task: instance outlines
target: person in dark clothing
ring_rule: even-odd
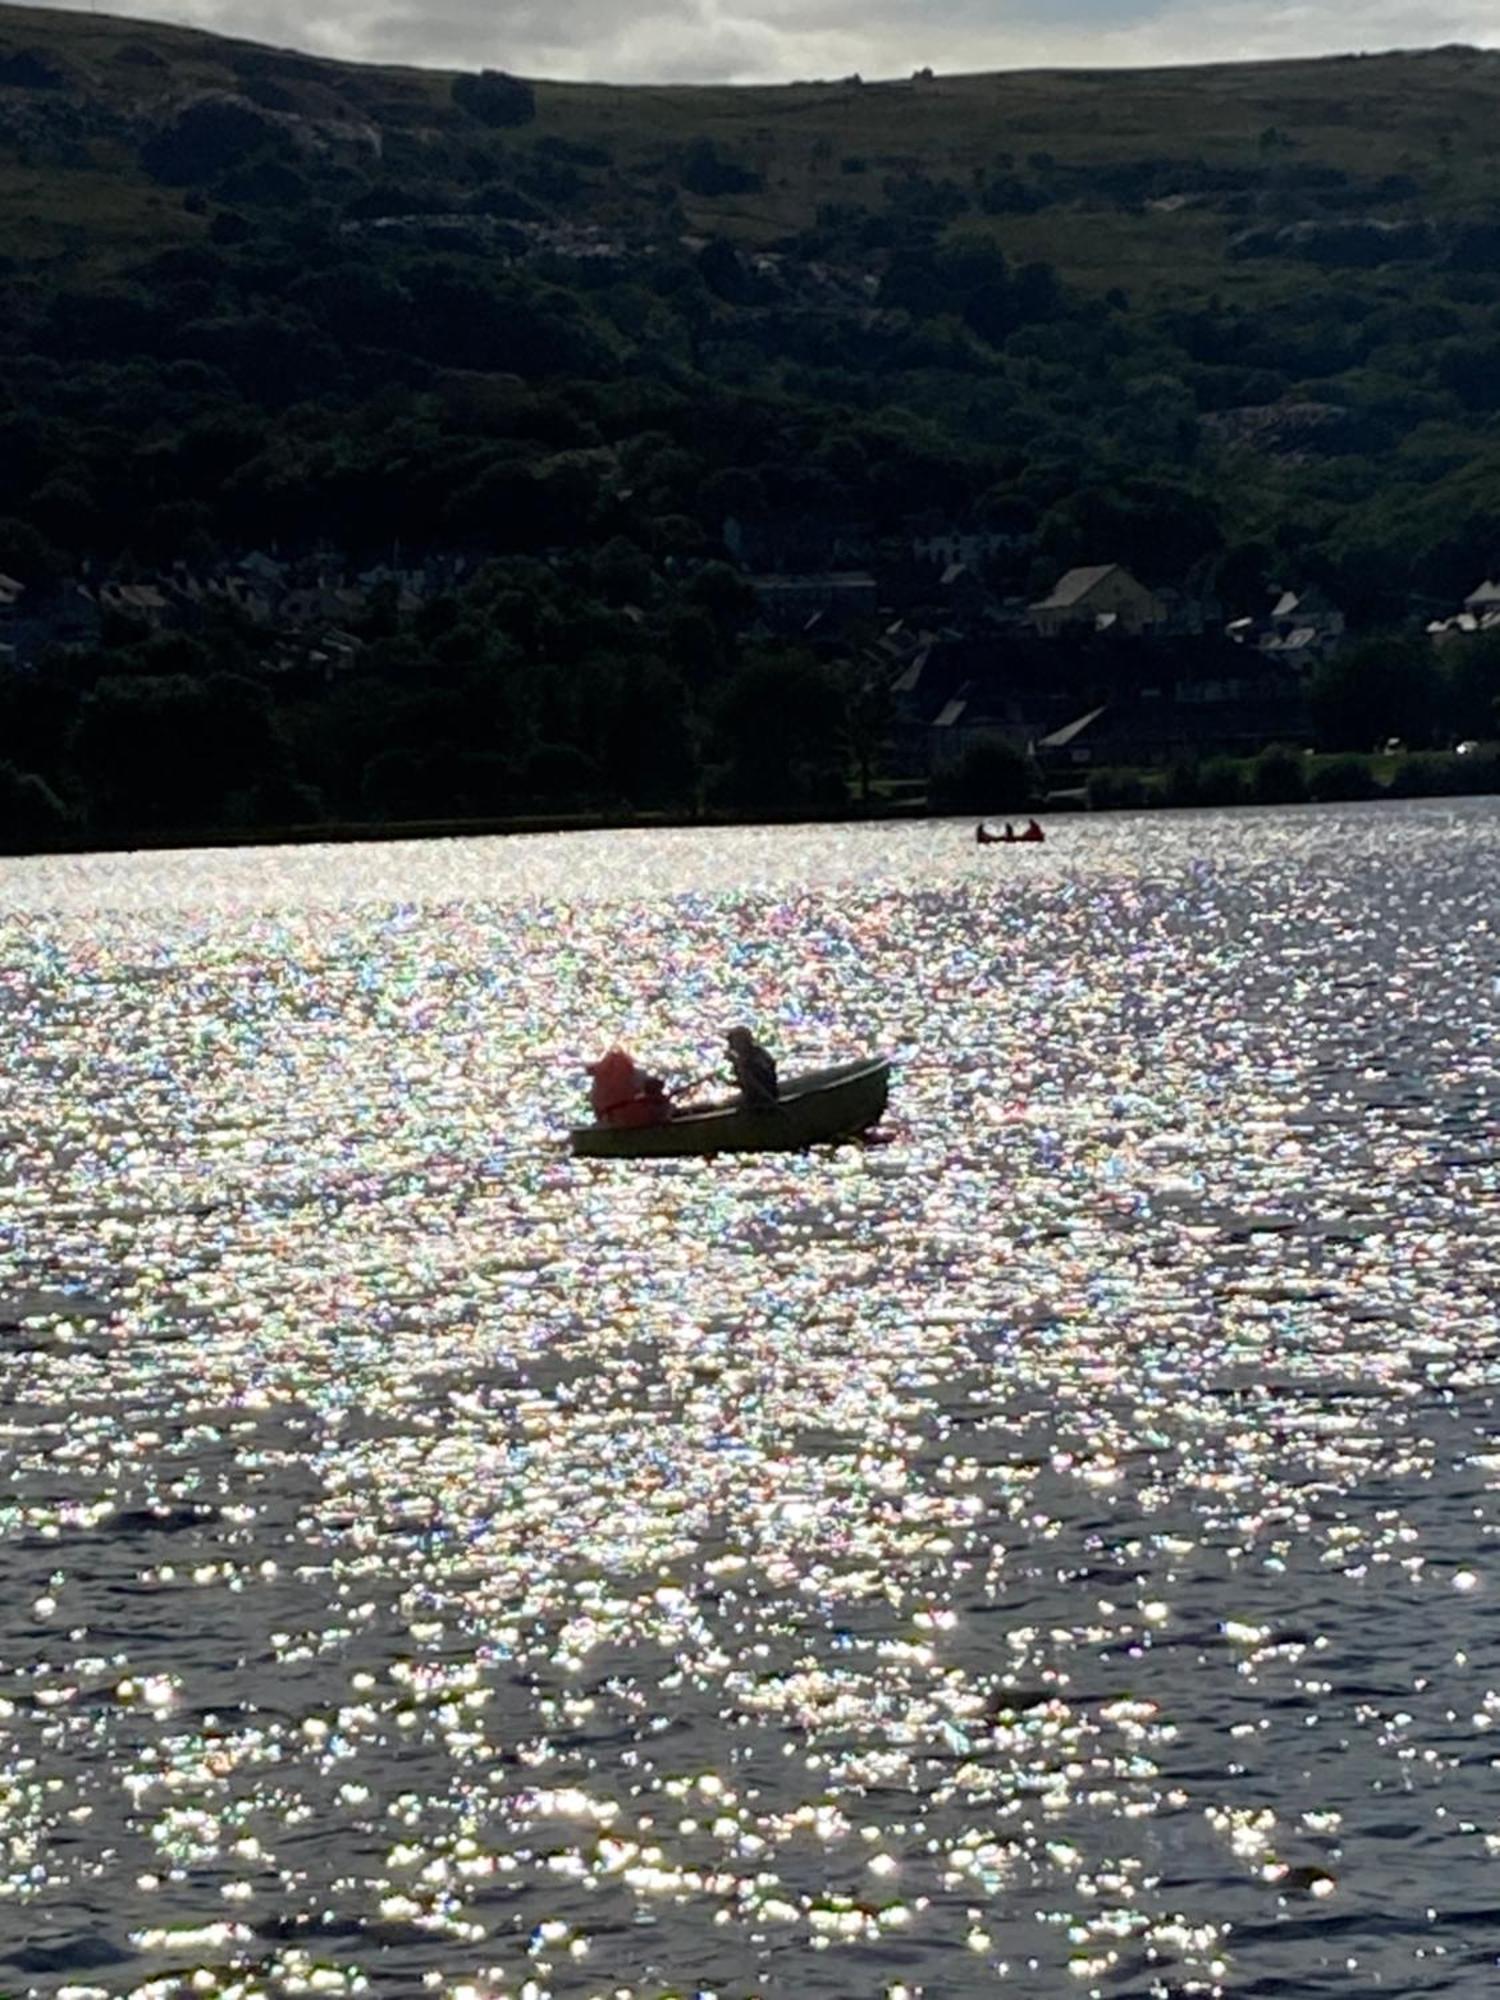
[[[765,1048],[756,1042],[748,1027],[735,1027],[726,1037],[733,1072],[746,1106],[754,1108],[768,1108],[778,1103],[778,1084],[775,1060]]]

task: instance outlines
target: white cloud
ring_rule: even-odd
[[[951,0],[938,18],[923,0],[680,0],[643,14],[621,0],[440,0],[433,10],[411,0],[160,0],[152,11],[160,19],[346,59],[457,67],[498,66],[526,76],[623,82],[772,81],[862,73],[868,77],[903,75],[922,64],[948,74],[1034,67],[1107,67],[1233,61],[1465,43],[1494,46],[1500,39],[1494,0],[1372,0],[1355,13],[1341,0],[1208,0]],[[92,0],[58,0],[83,12]]]

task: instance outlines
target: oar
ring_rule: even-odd
[[[721,1073],[716,1069],[706,1073],[686,1084],[677,1087],[673,1094],[674,1100],[685,1098],[693,1091],[715,1078]]]

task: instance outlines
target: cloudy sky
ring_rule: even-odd
[[[138,8],[126,0],[52,0],[76,9],[144,15],[337,57],[447,67],[501,67],[526,76],[615,81],[781,81],[859,73],[868,77],[903,75],[922,65],[949,73],[1037,66],[1128,66],[1428,47],[1444,43],[1500,45],[1500,10],[1493,0],[1369,0],[1355,9],[1345,0],[950,0],[940,9],[923,0],[144,0]]]

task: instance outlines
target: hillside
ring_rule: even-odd
[[[480,735],[504,785],[545,750],[579,754],[596,773],[617,712],[656,716],[651,783],[615,755],[610,795],[674,796],[724,730],[756,621],[734,570],[870,565],[884,580],[918,535],[965,529],[983,536],[986,602],[1025,601],[1071,566],[1123,562],[1145,583],[1250,614],[1272,584],[1321,585],[1360,630],[1415,628],[1500,567],[1500,55],[1463,50],[1195,69],[811,82],[777,89],[588,87],[337,63],[123,19],[0,6],[0,573],[38,593],[78,574],[144,575],[168,567],[212,579],[252,548],[355,565],[391,556],[440,566],[449,605],[419,632],[398,608],[354,625],[366,661],[408,690],[445,647],[485,677],[488,707],[420,722],[444,744]],[[32,764],[79,788],[87,759],[58,717],[28,724]],[[382,741],[377,729],[340,765],[312,758],[319,793],[351,811]],[[859,737],[846,692],[858,673],[832,649],[845,694],[807,720]],[[105,655],[70,671],[85,694],[112,669],[109,627]],[[519,786],[525,802],[573,799],[562,779]],[[265,639],[241,633],[238,661],[253,681]],[[324,723],[286,714],[276,726],[316,737]]]
[[[923,176],[1015,257],[1046,256],[1068,280],[1108,286],[1137,279],[1158,301],[1208,289],[1246,298],[1277,287],[1266,260],[1228,261],[1252,217],[1283,231],[1332,219],[1434,226],[1461,223],[1500,204],[1500,53],[1451,48],[1424,53],[1116,73],[1042,72],[788,86],[632,88],[535,83],[535,116],[511,150],[575,168],[539,194],[548,214],[655,229],[670,195],[687,224],[763,247],[813,226],[828,205],[885,215],[913,198],[899,184]],[[139,143],[201,93],[237,94],[302,127],[300,139],[357,170],[361,154],[450,189],[483,179],[495,162],[452,158],[453,141],[474,137],[444,73],[345,65],[186,30],[8,5],[0,14],[0,97],[10,154],[0,186],[0,243],[14,256],[78,255],[103,266],[181,232],[139,161]],[[706,140],[756,186],[710,193],[694,189],[679,156]]]

